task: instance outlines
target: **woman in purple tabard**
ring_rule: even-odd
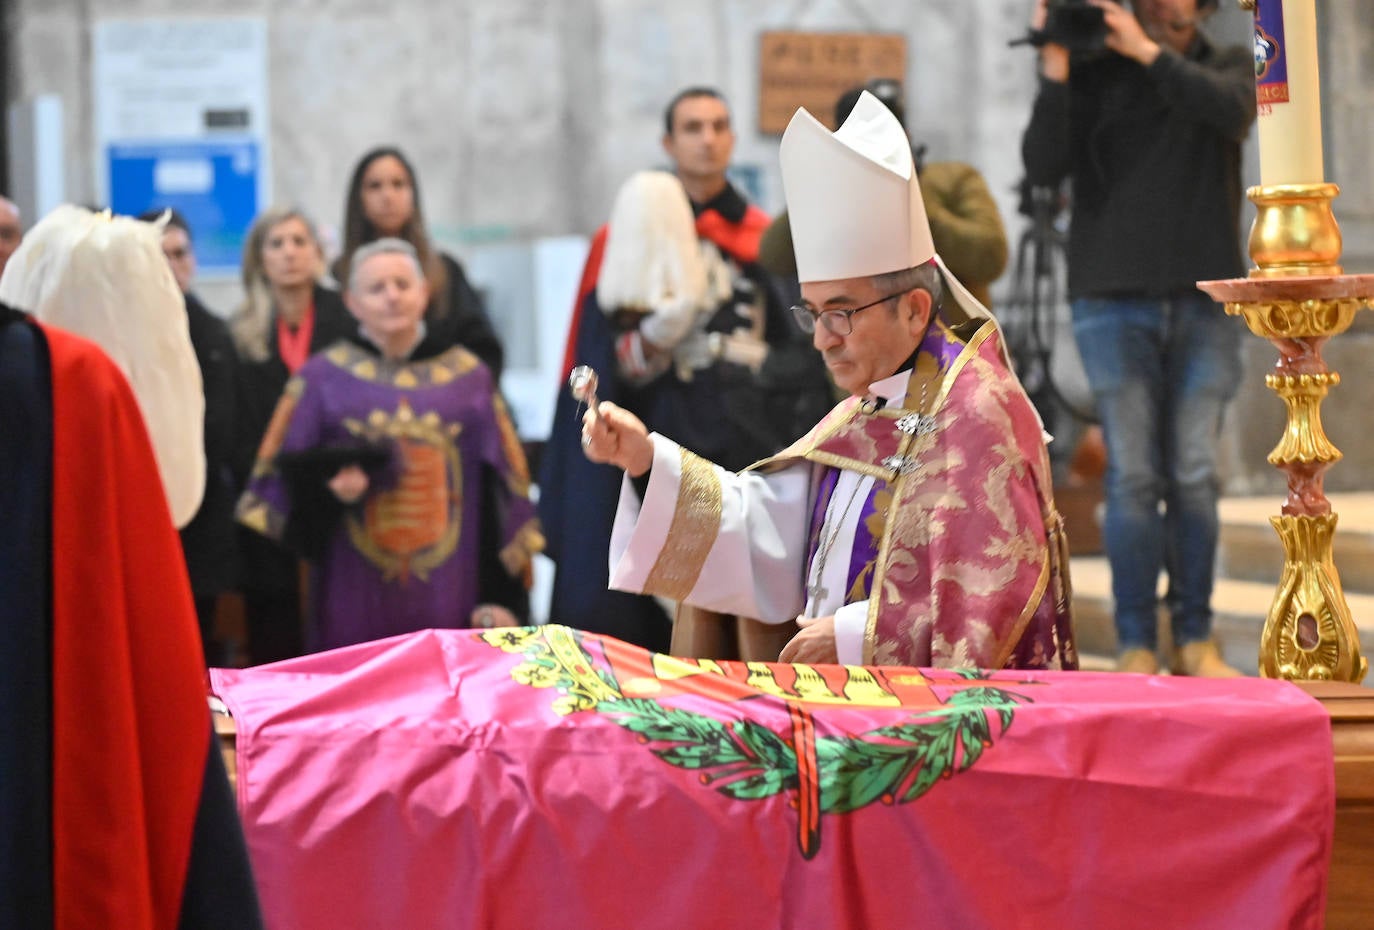
[[[282,540],[312,561],[309,648],[322,650],[425,628],[516,625],[526,619],[531,558],[544,544],[528,497],[529,475],[519,442],[487,367],[463,347],[444,348],[428,335],[422,320],[429,294],[414,248],[399,239],[381,239],[359,249],[352,262],[345,302],[359,324],[358,337],[335,344],[307,362],[288,383],[263,443],[253,478],[237,507],[240,523]]]

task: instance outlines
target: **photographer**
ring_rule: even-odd
[[[1040,86],[1022,148],[1029,182],[1052,187],[1069,177],[1074,185],[1068,256],[1074,333],[1104,429],[1109,455],[1104,539],[1111,567],[1122,671],[1156,672],[1156,589],[1161,568],[1168,571],[1176,673],[1211,676],[1239,674],[1222,661],[1211,638],[1211,597],[1218,528],[1217,440],[1224,412],[1239,379],[1241,327],[1194,287],[1198,280],[1237,277],[1243,272],[1238,231],[1242,142],[1256,114],[1252,55],[1243,46],[1217,48],[1197,30],[1216,0],[1137,0],[1134,12],[1108,0],[1039,0],[1031,25],[1040,43]]]

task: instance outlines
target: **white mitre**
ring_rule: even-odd
[[[203,444],[204,397],[201,374],[190,340],[184,300],[161,248],[161,226],[64,204],[32,227],[8,262],[0,281],[0,301],[33,314],[37,319],[96,342],[120,368],[131,385],[149,434],[173,519],[178,527],[186,525],[198,510],[204,491],[206,469]]]
[[[865,277],[913,268],[934,259],[940,266],[945,290],[970,317],[991,318],[991,314],[949,273],[936,253],[907,134],[891,111],[871,93],[864,91],[847,119],[833,134],[802,107],[795,113],[782,138],[780,151],[781,169],[799,280],[804,283]]]

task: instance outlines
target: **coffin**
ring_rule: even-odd
[[[907,927],[915,914],[931,927],[1304,928],[1370,926],[1374,824],[1374,702],[1339,686],[1307,689],[1260,679],[1219,681],[1088,673],[989,673],[686,661],[556,626],[520,630],[428,631],[249,670],[212,670],[212,688],[234,716],[218,724],[237,777],[239,805],[269,926],[314,927]]]
[[[1365,930],[1374,926],[1374,692],[1351,684],[1337,683],[1306,683],[1298,686],[1320,702],[1331,718],[1336,794],[1335,827],[1326,921],[1327,930]]]

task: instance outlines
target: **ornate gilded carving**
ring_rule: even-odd
[[[1323,490],[1323,473],[1342,456],[1325,434],[1320,417],[1320,403],[1340,378],[1321,357],[1325,341],[1348,329],[1360,308],[1374,307],[1374,276],[1340,274],[1341,234],[1330,204],[1340,191],[1334,184],[1304,184],[1251,188],[1247,194],[1258,210],[1249,238],[1249,252],[1256,265],[1247,279],[1200,282],[1200,288],[1224,303],[1227,314],[1242,316],[1253,333],[1269,340],[1279,351],[1279,360],[1265,382],[1286,404],[1286,431],[1267,459],[1287,475],[1288,493],[1280,516],[1270,519],[1286,551],[1282,575],[1260,640],[1260,671],[1264,676],[1298,680],[1362,681],[1367,667],[1330,551],[1337,519]],[[1250,0],[1240,0],[1243,8],[1254,8]]]
[[[1287,515],[1270,518],[1285,550],[1285,562],[1275,599],[1269,612],[1261,639],[1260,670],[1265,677],[1299,680],[1361,681],[1367,670],[1367,660],[1361,656],[1357,632],[1343,594],[1332,556],[1332,541],[1338,518],[1332,513],[1317,516]]]
[[[1250,231],[1248,252],[1257,265],[1250,273],[1250,278],[1281,278],[1285,277],[1341,274],[1342,236],[1330,203],[1339,193],[1338,185],[1321,183],[1251,187],[1246,193],[1258,210]]]
[[[1266,376],[1266,384],[1282,398],[1287,408],[1287,424],[1283,437],[1268,457],[1270,464],[1280,467],[1293,463],[1308,465],[1315,463],[1331,464],[1342,459],[1342,454],[1329,440],[1324,431],[1320,416],[1320,405],[1331,386],[1339,384],[1340,378],[1334,371],[1323,374],[1289,376],[1273,375]]]
[[[1356,312],[1366,305],[1366,300],[1359,298],[1337,298],[1332,299],[1280,300],[1253,302],[1227,302],[1224,308],[1229,315],[1242,315],[1252,333],[1270,340],[1303,340],[1315,338],[1328,338],[1349,329]]]

